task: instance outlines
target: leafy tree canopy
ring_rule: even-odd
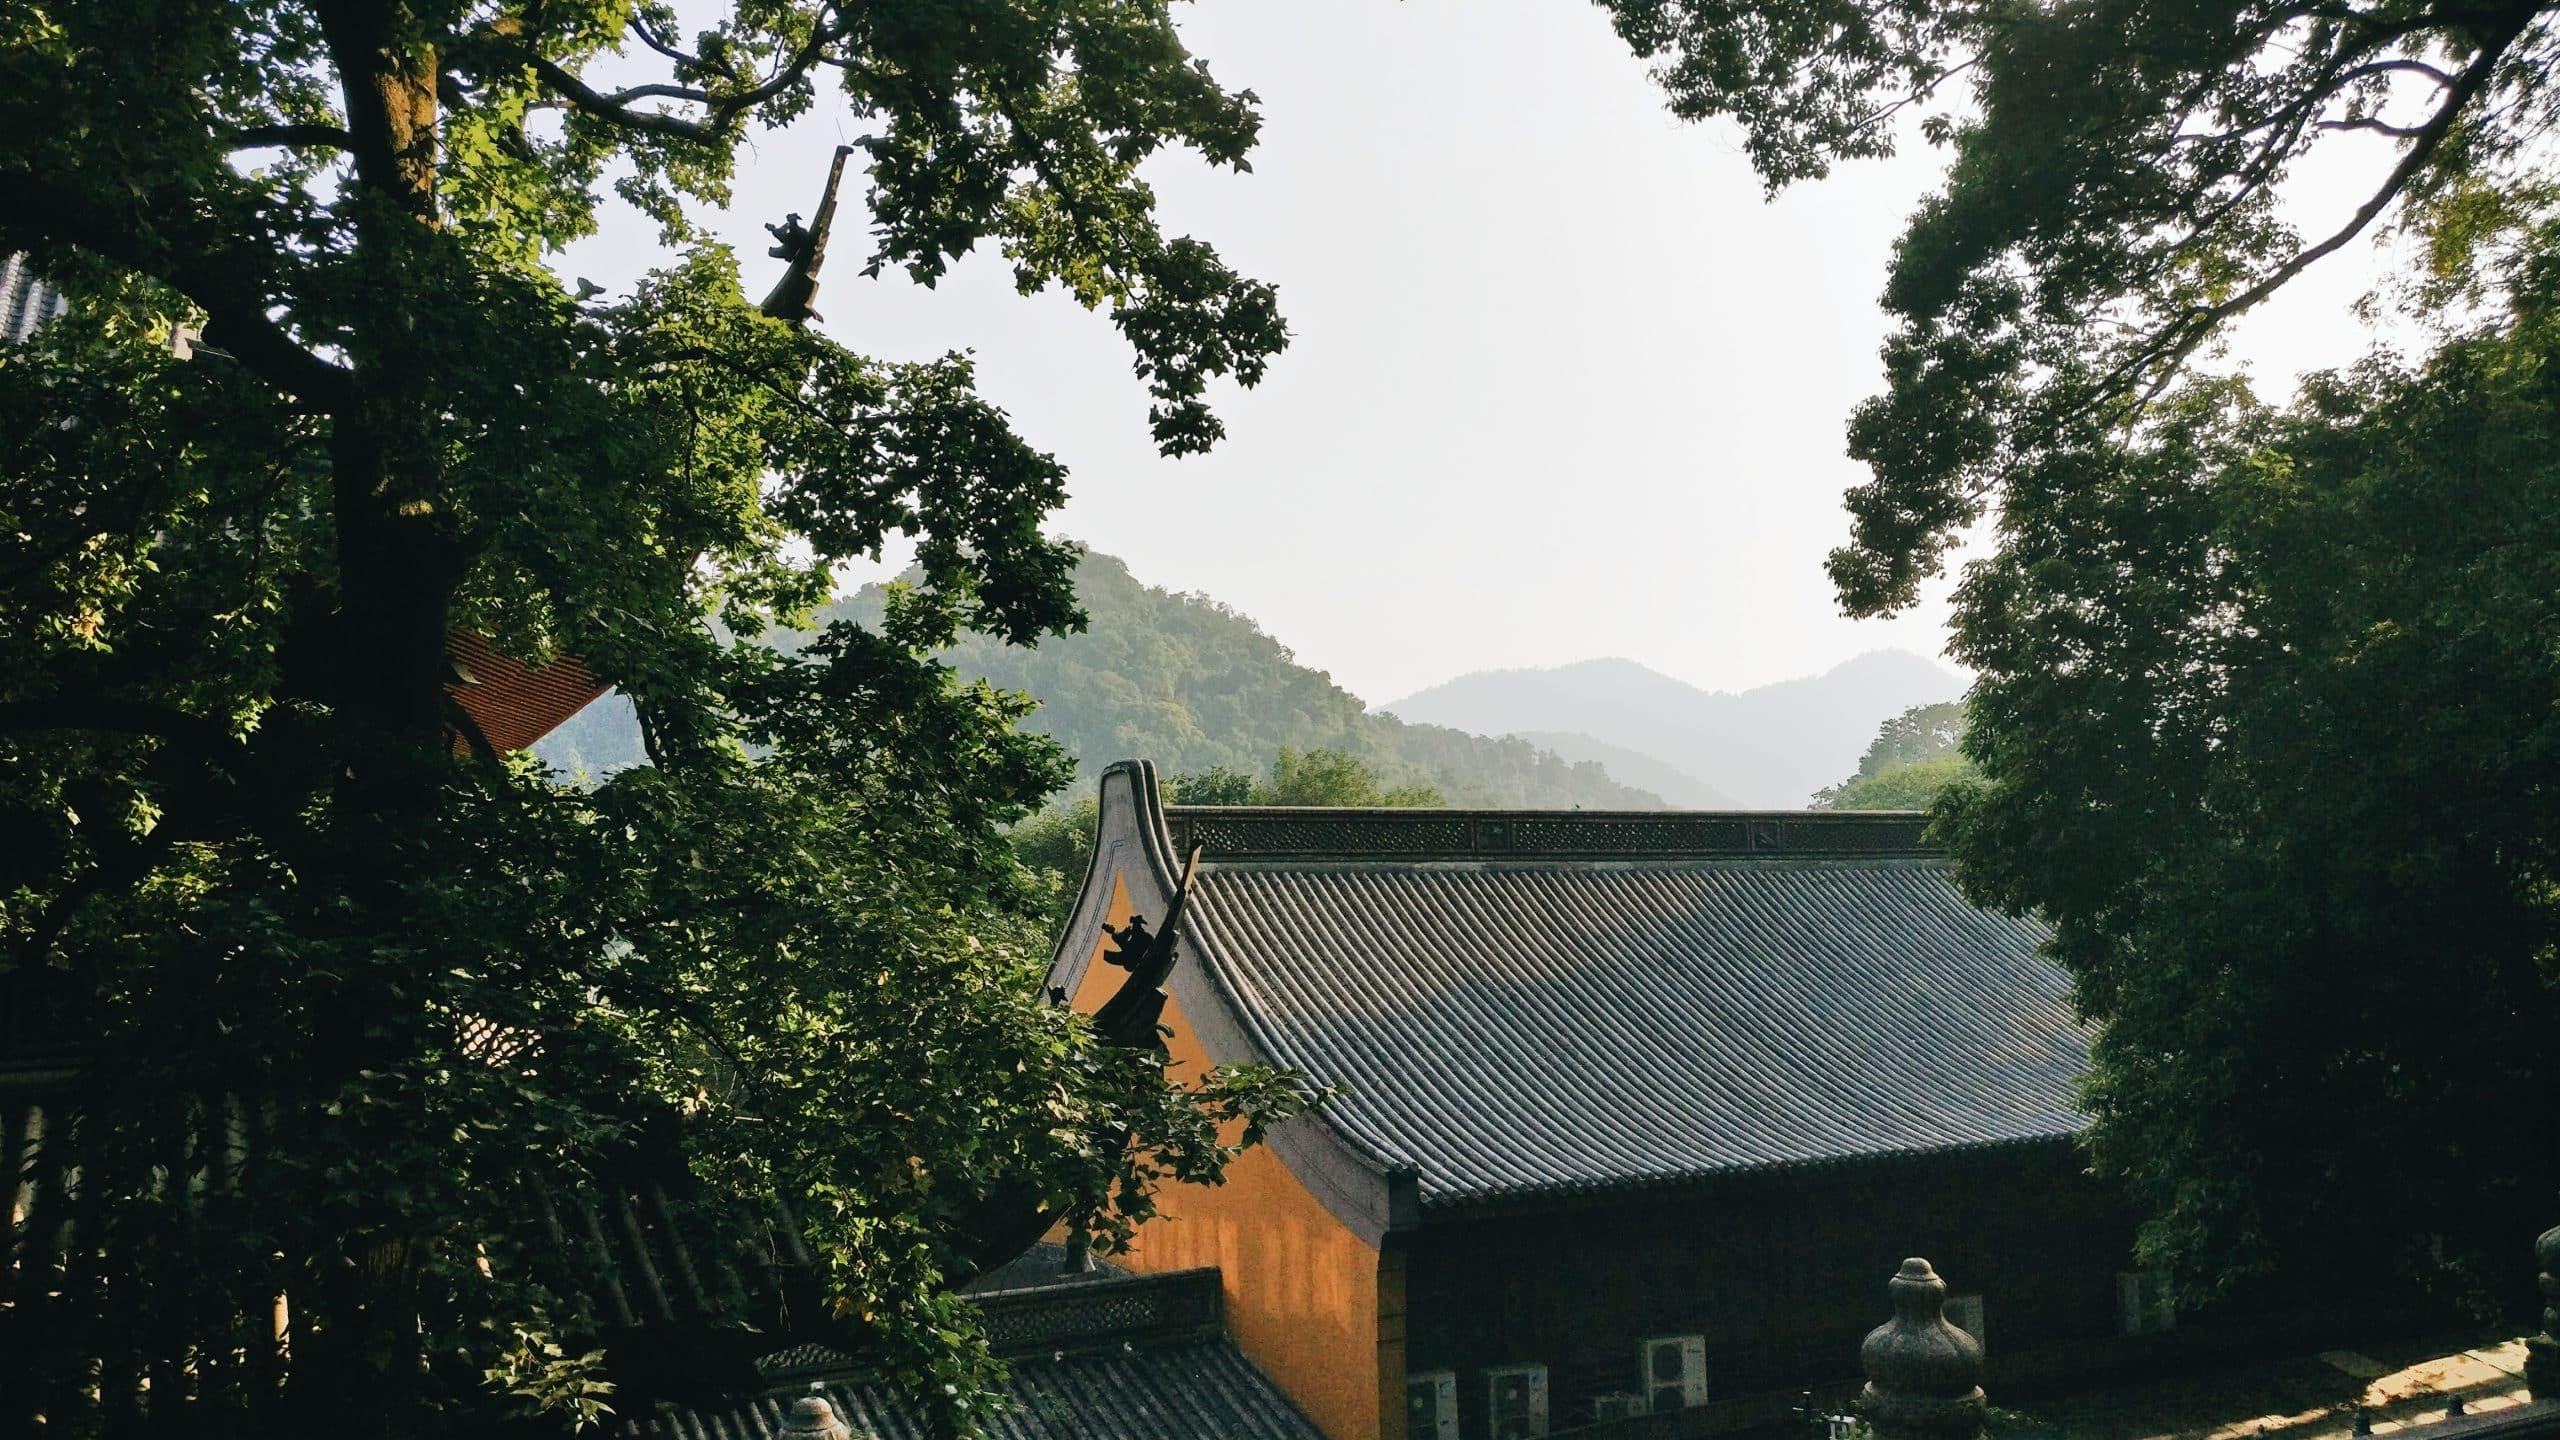
[[[1770,186],[1824,174],[1836,160],[1888,152],[1907,113],[1921,113],[1920,133],[1953,152],[1946,184],[1915,213],[1898,247],[1882,300],[1898,325],[1884,349],[1886,390],[1856,412],[1849,445],[1873,476],[1849,495],[1854,536],[1830,561],[1842,601],[1857,614],[1907,605],[1957,533],[2055,456],[2133,418],[2221,328],[2310,266],[2396,215],[2424,235],[2439,298],[2478,294],[2478,268],[2507,254],[2550,194],[2530,151],[2560,104],[2549,77],[2560,43],[2544,0],[2477,5],[2449,0],[2248,0],[2238,4],[2188,0],[1601,0],[1685,117],[1731,117]],[[2315,149],[2376,140],[2390,153],[2369,193],[2303,232],[2280,211],[2278,189]]]
[[[1099,824],[1099,803],[1092,795],[1084,795],[1064,805],[1053,806],[1020,822],[1011,833],[1013,848],[1022,865],[1045,880],[1050,888],[1049,917],[1053,924],[1063,921],[1086,874]]]
[[[1364,760],[1345,751],[1321,749],[1302,752],[1282,746],[1267,779],[1255,782],[1242,803],[1281,806],[1414,807],[1437,806],[1446,802],[1437,788],[1427,784],[1387,787]],[[1233,775],[1215,770],[1201,777],[1180,777],[1174,793],[1186,803],[1220,803],[1209,796],[1234,793]]]
[[[777,0],[701,8],[689,30],[661,0],[66,0],[0,9],[0,249],[28,251],[73,294],[75,313],[0,361],[0,963],[93,1042],[72,1122],[46,1129],[47,1163],[78,1166],[81,1226],[59,1301],[12,1340],[0,1410],[78,1428],[102,1360],[108,1375],[199,1375],[202,1402],[269,1433],[445,1432],[508,1408],[645,1402],[652,1368],[593,1353],[578,1318],[598,1277],[566,1273],[527,1196],[611,1193],[636,1166],[702,1198],[705,1224],[798,1216],[832,1342],[879,1356],[955,1419],[981,1394],[985,1356],[946,1292],[1004,1238],[987,1205],[1123,1231],[1158,1176],[1216,1174],[1242,1114],[1286,1114],[1285,1086],[1240,1076],[1188,1095],[1038,999],[1035,906],[1003,833],[1067,773],[1054,744],[1014,731],[1024,706],[923,658],[968,631],[1018,642],[1073,625],[1072,549],[1040,534],[1064,475],[974,392],[966,360],[873,360],[747,301],[738,264],[688,217],[724,200],[743,145],[840,87],[857,122],[871,252],[852,261],[930,281],[981,244],[1001,248],[1025,291],[1054,286],[1111,315],[1152,395],[1155,440],[1176,455],[1216,440],[1209,384],[1254,381],[1286,339],[1270,290],[1156,224],[1138,165],[1171,146],[1241,169],[1257,116],[1189,57],[1153,0],[880,6]],[[447,633],[462,626],[531,661],[571,652],[634,701],[653,763],[586,791],[488,748],[448,695]],[[666,261],[629,295],[581,300],[542,261],[607,219],[608,191],[659,227]],[[836,618],[803,645],[746,644],[826,602],[836,565],[913,536],[921,570],[867,625]],[[149,1387],[153,1424],[178,1425],[188,1383]],[[172,353],[175,323],[202,326],[191,360]]]
[[[2551,802],[2560,780],[2560,383],[2560,268],[2545,260],[2523,278],[2510,316],[2455,339],[2423,364],[2378,358],[2315,382],[2290,411],[2270,411],[2229,381],[2183,388],[2144,438],[2093,444],[2041,460],[2002,512],[2002,542],[2016,563],[1976,567],[1962,587],[1956,653],[1980,671],[1965,748],[1983,778],[1951,787],[1941,803],[1965,882],[1985,901],[2048,915],[2083,1009],[2101,1025],[2087,1094],[2099,1167],[2126,1180],[2149,1217],[2142,1246],[2194,1299],[2279,1271],[2301,1284],[2353,1253],[2460,1300],[2521,1300],[2529,1238],[2550,1223],[2560,1180],[2560,1117],[2539,1101],[2560,1058],[2560,927]]]
[[[1167,797],[1171,803],[1205,805],[1249,805],[1257,803],[1257,795],[1265,788],[1253,775],[1218,764],[1202,772],[1172,776],[1166,782]]]
[[[1813,807],[1849,810],[1911,810],[1929,808],[1939,793],[1950,784],[1972,773],[1972,766],[1960,755],[1949,755],[1886,766],[1873,774],[1861,775],[1817,794]]]
[[[1907,605],[1965,526],[1996,516],[1997,554],[1970,569],[1957,592],[1954,653],[1980,671],[1963,748],[1981,778],[1951,785],[1936,806],[1967,882],[1982,899],[2047,916],[2100,1036],[2089,1094],[2100,1167],[2129,1181],[2149,1217],[2142,1246],[2192,1300],[2284,1270],[2298,1287],[2357,1254],[2473,1298],[2512,1292],[2522,1240],[2550,1223],[2555,1175],[2547,1087],[2555,1029],[2548,790],[2552,724],[2549,531],[2554,189],[2547,168],[2560,23],[2544,0],[2475,5],[2439,0],[2063,0],[2035,5],[1948,0],[1602,0],[1686,116],[1731,116],[1773,187],[1888,148],[1908,115],[1950,158],[1945,184],[1912,215],[1886,282],[1885,389],[1853,415],[1849,446],[1872,473],[1849,497],[1854,531],[1829,564],[1845,608],[1866,615]],[[2420,263],[2387,292],[2441,350],[2415,363],[2382,357],[2308,385],[2292,409],[2270,410],[2238,383],[2197,373],[2225,326],[2328,254],[2396,225]],[[2373,162],[2372,184],[2338,212],[2301,218],[2278,203],[2286,179],[2343,149]]]

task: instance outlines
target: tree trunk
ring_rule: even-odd
[[[441,314],[434,291],[443,243],[436,192],[437,66],[433,52],[401,47],[406,27],[396,4],[325,0],[317,9],[340,83],[354,158],[355,255],[362,309],[352,316],[348,346],[356,403],[332,415],[331,452],[337,583],[319,592],[336,610],[316,626],[337,754],[330,804],[338,870],[332,877],[362,917],[359,932],[390,936],[405,930],[398,897],[438,814],[433,767],[446,748],[443,702],[450,603],[466,564],[445,491],[434,377],[420,357],[441,352],[420,340]],[[321,1310],[297,1354],[296,1410],[337,1434],[411,1434],[420,1416],[420,1249],[442,1216],[413,1216],[386,1199],[358,1196],[352,1222],[315,1260]],[[341,982],[314,1018],[313,1099],[322,1103],[367,1067],[385,1062],[379,1036],[407,1034],[413,1023],[387,964]],[[354,1108],[314,1123],[341,1128],[336,1144],[363,1146],[406,1138],[377,1134]]]

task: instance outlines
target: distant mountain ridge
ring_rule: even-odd
[[[1614,779],[1658,795],[1672,808],[1686,810],[1729,810],[1743,808],[1739,802],[1705,782],[1656,757],[1605,742],[1585,733],[1566,731],[1519,732],[1515,737],[1571,761],[1589,761],[1602,765]]]
[[[1595,745],[1635,753],[1747,808],[1801,808],[1815,792],[1850,775],[1883,721],[1912,707],[1956,699],[1968,687],[1955,671],[1907,651],[1884,649],[1858,656],[1821,675],[1730,693],[1710,692],[1626,659],[1601,659],[1548,668],[1486,671],[1464,675],[1381,708],[1407,722],[1445,726],[1487,736],[1520,736],[1569,754],[1600,756],[1601,749],[1553,747],[1559,736],[1583,736]],[[1624,780],[1660,775],[1628,765],[1611,769]]]
[[[1117,558],[1088,551],[1077,569],[1078,598],[1090,621],[1086,630],[1023,649],[973,635],[940,656],[962,676],[1029,694],[1042,703],[1023,728],[1057,738],[1080,768],[1073,796],[1088,793],[1102,766],[1122,758],[1147,758],[1168,775],[1225,766],[1257,775],[1268,771],[1280,748],[1344,750],[1366,759],[1387,786],[1431,783],[1451,805],[1502,808],[1662,809],[1663,797],[1615,780],[1603,765],[1511,738],[1490,738],[1384,716],[1296,657],[1250,618],[1208,597],[1145,586]],[[636,721],[620,696],[608,696],[535,748],[554,766],[599,775],[641,760]],[[876,624],[883,608],[880,589],[868,587],[828,608],[821,618]]]
[[[1306,665],[1249,617],[1205,595],[1177,593],[1143,584],[1116,557],[1088,551],[1077,569],[1077,594],[1090,622],[1085,633],[1049,638],[1032,650],[971,636],[943,656],[958,672],[1037,697],[1043,704],[1023,727],[1056,737],[1080,765],[1079,785],[1090,787],[1103,766],[1118,758],[1147,757],[1165,774],[1200,771],[1219,765],[1257,774],[1267,771],[1280,748],[1345,750],[1369,760],[1388,787],[1419,782],[1437,785],[1450,805],[1545,808],[1664,808],[1660,797],[1617,782],[1600,765],[1570,762],[1521,740],[1483,737],[1372,713],[1367,703]],[[876,618],[879,595],[868,589],[837,607],[859,620]]]

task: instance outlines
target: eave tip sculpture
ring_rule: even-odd
[[[1867,1334],[1860,1351],[1867,1380],[1856,1407],[1878,1440],[1979,1440],[1984,1426],[1983,1351],[1979,1341],[1944,1318],[1944,1303],[1949,1289],[1925,1258],[1907,1258],[1889,1284],[1895,1317]]]

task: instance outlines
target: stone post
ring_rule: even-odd
[[[2560,1225],[2540,1234],[2534,1247],[2539,1269],[2538,1284],[2543,1308],[2541,1314],[2542,1332],[2527,1341],[2526,1375],[2532,1396],[2538,1402],[2560,1402]]]
[[[781,1433],[782,1440],[852,1440],[850,1429],[835,1413],[827,1399],[817,1392],[824,1387],[813,1384],[810,1393],[793,1402]]]
[[[1908,1258],[1889,1283],[1895,1318],[1869,1333],[1861,1346],[1861,1360],[1868,1379],[1856,1406],[1878,1440],[1979,1440],[1983,1430],[1985,1398],[1979,1383],[1984,1369],[1981,1344],[1944,1318],[1943,1309],[1948,1287],[1925,1258]]]

